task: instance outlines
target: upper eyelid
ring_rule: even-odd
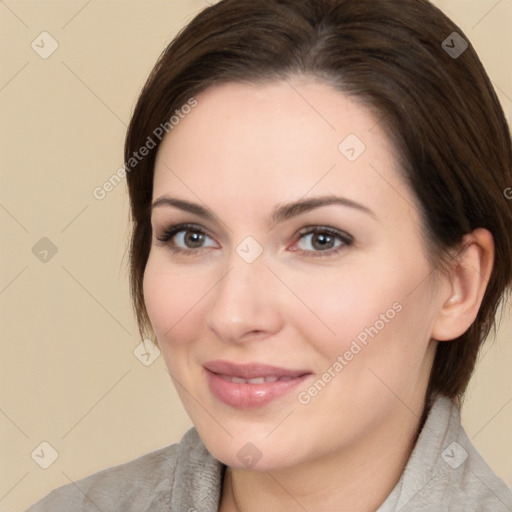
[[[211,238],[214,238],[214,236],[210,235],[210,230],[198,224],[194,223],[186,222],[182,222],[184,223],[179,223],[165,224],[159,229],[153,229],[153,232],[158,232],[159,230],[162,235],[171,230],[175,230],[173,236],[182,231],[192,231],[197,230],[195,231],[201,232],[205,234]]]
[[[210,237],[210,230],[202,225],[192,222],[177,222],[175,223],[164,224],[161,228],[153,229],[153,232],[158,231],[164,232],[176,228],[175,233],[185,230],[191,230],[195,229],[206,234]],[[331,226],[327,224],[318,224],[310,223],[295,231],[302,234],[309,230],[320,229],[330,230],[335,231],[340,233],[338,234],[345,234],[350,237],[349,233],[342,229]]]
[[[336,236],[340,239],[346,239],[352,243],[354,242],[354,237],[345,230],[326,225],[318,224],[308,224],[295,232],[295,237],[299,240],[304,236],[324,231],[327,232],[332,232],[332,235]],[[215,237],[209,234],[209,230],[198,224],[194,223],[176,223],[163,228],[158,238],[160,238],[168,231],[172,230],[175,232],[171,235],[171,239],[179,233],[183,231],[193,231],[195,230],[204,234],[213,240]],[[192,251],[195,249],[187,249]]]
[[[349,199],[332,196],[325,196],[327,197],[314,198],[304,201],[299,201],[295,203],[291,203],[277,210],[273,216],[271,227],[271,231],[278,226],[286,224],[291,221],[295,221],[299,222],[302,217],[312,214],[326,208],[330,209],[335,206],[354,212],[359,212],[366,213],[368,218],[378,222],[378,218],[375,213],[366,207],[355,202]],[[215,227],[224,225],[228,231],[233,231],[221,218],[200,206],[190,202],[168,197],[165,194],[152,203],[150,218],[152,224],[156,211],[168,209],[191,215],[200,219],[198,222],[212,223]],[[313,226],[318,226],[318,224],[310,224]]]

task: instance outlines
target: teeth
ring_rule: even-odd
[[[248,379],[238,378],[239,377],[222,376],[227,380],[233,383],[240,383],[259,384],[276,382],[278,380],[290,380],[292,377],[284,377],[280,379],[275,376],[261,377]]]
[[[266,380],[264,377],[259,377],[261,378],[257,378],[247,379],[247,382],[251,384],[260,384],[265,383],[265,379]]]

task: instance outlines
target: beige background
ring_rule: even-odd
[[[0,222],[2,231],[0,293],[2,330],[0,406],[0,511],[20,511],[56,487],[179,440],[191,423],[182,408],[160,357],[147,368],[132,353],[140,342],[129,301],[126,259],[128,204],[124,181],[101,201],[94,198],[91,190],[105,182],[123,163],[122,147],[125,128],[138,93],[160,52],[171,38],[207,2],[203,0],[131,1],[8,1],[0,2],[0,52],[1,158]],[[469,436],[498,475],[512,485],[512,342],[512,316],[507,309],[497,342],[486,344],[462,416]],[[440,0],[435,2],[463,28],[482,58],[510,121],[512,109],[511,43],[512,1]],[[60,46],[45,60],[30,45],[42,31],[48,31]],[[33,254],[32,247],[45,236],[58,248],[56,254],[43,263]],[[48,460],[49,448],[34,450],[45,440],[59,453],[56,461],[46,470],[36,464]]]

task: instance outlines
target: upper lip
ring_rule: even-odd
[[[216,360],[205,363],[203,367],[214,373],[225,375],[231,377],[237,377],[247,379],[275,376],[279,378],[284,377],[289,377],[294,378],[311,373],[307,370],[302,370],[288,369],[260,363],[237,364],[227,361]]]

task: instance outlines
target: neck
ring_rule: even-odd
[[[401,404],[394,415],[387,421],[382,423],[378,431],[373,432],[371,438],[366,437],[356,446],[344,447],[321,458],[288,468],[266,471],[255,471],[227,468],[223,484],[220,512],[254,512],[264,510],[286,510],[292,512],[304,512],[304,510],[336,510],[340,512],[375,512],[391,492],[401,476],[416,442],[418,433],[422,426],[422,413],[425,405],[421,403],[415,407],[415,413]]]

